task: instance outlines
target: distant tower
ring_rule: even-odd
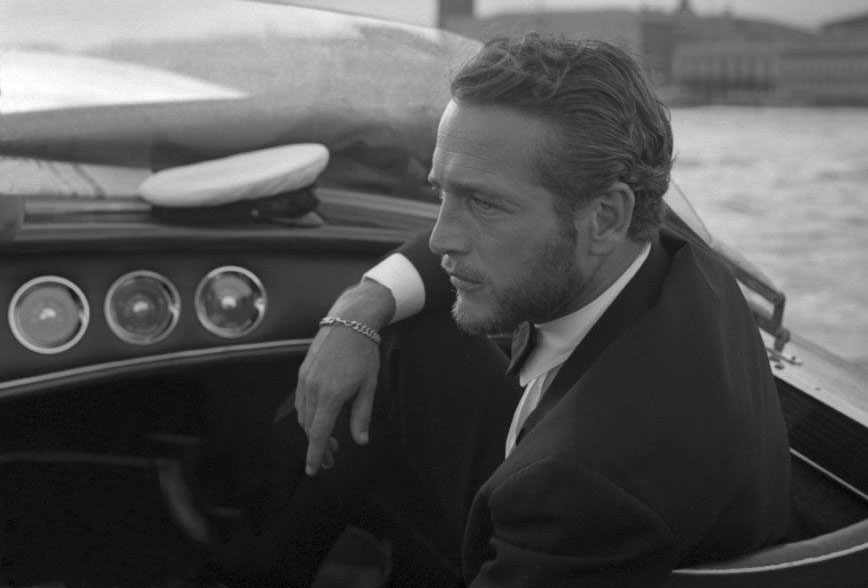
[[[474,0],[439,0],[439,13],[438,26],[443,28],[450,19],[463,18],[473,18],[474,14]]]
[[[693,15],[694,13],[691,4],[690,0],[680,0],[679,5],[676,11],[676,14],[689,15]]]

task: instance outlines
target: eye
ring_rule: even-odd
[[[475,195],[468,198],[472,206],[479,210],[483,212],[490,212],[495,210],[495,205],[487,199]]]

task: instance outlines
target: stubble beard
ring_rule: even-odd
[[[511,283],[498,287],[489,286],[491,301],[485,308],[473,307],[472,303],[462,299],[460,291],[452,308],[452,317],[461,330],[476,335],[485,335],[509,332],[524,321],[543,322],[556,317],[571,301],[580,287],[580,281],[575,270],[574,246],[575,238],[561,236],[545,244],[533,259],[526,273]]]

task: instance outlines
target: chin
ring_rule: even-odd
[[[459,328],[468,333],[476,335],[487,335],[499,333],[513,329],[516,324],[506,324],[511,321],[505,321],[497,309],[492,309],[490,304],[484,304],[470,301],[459,293],[452,308],[452,316]]]

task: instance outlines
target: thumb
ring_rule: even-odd
[[[376,376],[366,381],[355,398],[352,406],[350,427],[353,438],[357,444],[364,445],[368,443],[369,439],[369,430],[376,387]]]

